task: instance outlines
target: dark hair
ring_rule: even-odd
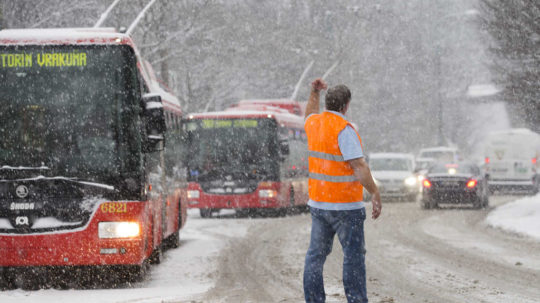
[[[338,85],[328,89],[325,97],[325,101],[326,109],[334,111],[341,112],[349,102],[351,99],[351,93],[348,87],[344,85]]]

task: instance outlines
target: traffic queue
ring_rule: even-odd
[[[289,99],[243,100],[222,111],[184,114],[176,98],[160,85],[151,66],[142,57],[130,36],[111,29],[64,29],[0,30],[0,52],[4,61],[0,74],[0,95],[3,99],[0,132],[4,139],[0,144],[3,160],[0,170],[0,267],[0,283],[10,285],[20,276],[25,277],[23,287],[34,288],[33,280],[42,278],[42,272],[66,273],[66,269],[85,268],[112,270],[122,273],[121,278],[128,281],[143,280],[150,263],[160,263],[164,249],[178,247],[182,227],[186,224],[188,208],[198,209],[201,217],[208,218],[223,209],[232,209],[241,214],[261,213],[285,215],[292,211],[308,209],[308,162],[307,137],[304,128],[304,103]],[[488,207],[490,193],[508,189],[537,193],[540,188],[540,135],[524,128],[491,134],[487,139],[484,162],[466,161],[456,147],[434,147],[421,149],[415,158],[412,153],[385,152],[369,153],[367,159],[383,199],[419,202],[422,208],[435,208],[442,204],[470,204],[476,208]]]

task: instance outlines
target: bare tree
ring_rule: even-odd
[[[515,113],[513,122],[517,125],[525,126],[540,132],[540,72],[540,2],[533,0],[515,0],[511,1],[495,0],[482,0],[481,3],[483,28],[490,34],[494,42],[490,50],[495,58],[492,68],[496,75],[499,86],[504,88],[503,96]]]
[[[387,0],[372,1],[360,0],[268,0],[246,1],[214,0],[159,0],[150,8],[132,34],[142,54],[154,67],[158,75],[180,100],[185,112],[220,110],[241,99],[252,98],[287,98],[297,89],[298,100],[305,100],[309,92],[309,79],[322,75],[336,62],[340,62],[327,79],[330,84],[345,83],[352,88],[354,101],[349,117],[360,126],[370,149],[393,150],[413,149],[437,143],[437,111],[441,102],[435,97],[440,93],[445,98],[444,134],[451,137],[459,112],[451,110],[451,105],[459,108],[459,95],[465,83],[474,80],[480,69],[469,67],[481,65],[477,52],[467,46],[477,43],[468,34],[476,29],[469,23],[462,23],[459,27],[452,23],[433,24],[450,11],[460,10],[470,3],[466,0],[401,1]],[[70,27],[93,26],[113,0],[83,0],[79,1],[59,0],[1,0],[5,22],[10,27]],[[118,28],[127,27],[150,0],[120,1],[102,25]],[[306,76],[306,83],[302,83],[296,88],[298,78],[311,61],[316,62]],[[440,45],[439,52],[434,45]]]

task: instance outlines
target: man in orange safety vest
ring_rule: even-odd
[[[325,295],[323,281],[323,268],[326,258],[331,251],[333,240],[336,233],[342,246],[344,255],[343,270],[343,283],[348,302],[368,302],[366,285],[364,229],[363,225],[366,215],[363,199],[364,186],[372,196],[372,219],[378,218],[382,208],[379,191],[373,179],[368,165],[364,158],[360,136],[345,116],[351,100],[351,91],[343,84],[328,89],[325,98],[326,110],[319,114],[319,92],[328,87],[322,79],[316,79],[313,83],[305,115],[305,129],[308,141],[309,177],[309,201],[312,223],[310,245],[306,255],[304,271],[304,292],[306,302],[325,302]]]

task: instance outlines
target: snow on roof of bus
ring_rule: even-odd
[[[270,111],[250,110],[229,110],[225,111],[208,112],[200,113],[192,113],[187,116],[191,119],[196,118],[196,119],[207,118],[225,118],[248,117],[264,117],[271,116],[276,118],[279,123],[286,123],[294,125],[299,127],[303,127],[304,121],[302,117],[289,113],[278,113]]]
[[[302,106],[299,102],[295,100],[282,98],[283,99],[244,99],[239,101],[231,106],[231,108],[235,108],[247,106],[272,106],[284,109],[294,114],[300,115],[304,112],[304,108]]]
[[[0,30],[0,43],[5,44],[25,44],[48,43],[46,44],[69,43],[85,44],[94,43],[118,43],[117,39],[131,39],[128,35],[118,32],[113,28],[44,28],[42,29],[10,29]]]
[[[269,111],[277,113],[289,113],[291,112],[283,108],[270,105],[260,104],[240,104],[240,105],[232,107],[225,109],[225,111]]]
[[[293,104],[298,103],[298,101],[290,99],[283,98],[281,99],[244,99],[239,101],[238,103],[241,104],[247,104],[258,103],[260,104],[264,103],[283,104]]]

